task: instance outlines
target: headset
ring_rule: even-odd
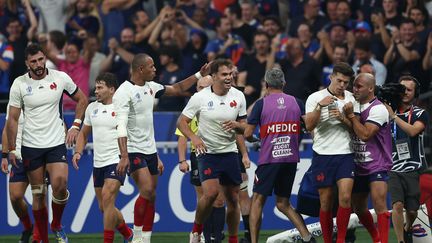
[[[399,78],[398,83],[400,83],[402,81],[406,80],[410,80],[414,82],[415,84],[415,93],[414,98],[418,98],[420,94],[420,90],[421,86],[420,82],[413,76],[411,75],[404,75]]]

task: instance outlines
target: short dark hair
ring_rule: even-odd
[[[117,77],[115,74],[108,72],[103,72],[105,73],[101,73],[96,77],[95,81],[96,83],[105,82],[105,85],[109,88],[113,88],[116,90],[118,87]]]
[[[278,24],[279,28],[282,28],[282,26],[281,22],[279,18],[273,15],[268,15],[270,16],[266,16],[263,20],[262,22],[263,24],[267,21],[272,21],[276,23],[277,26]]]
[[[357,49],[362,50],[368,52],[372,51],[371,50],[371,44],[370,40],[363,38],[358,38],[355,42],[354,49]]]
[[[271,37],[267,34],[268,33],[262,30],[258,30],[253,34],[253,38],[252,39],[254,40],[256,36],[264,36],[269,40],[269,44],[271,41]]]
[[[334,65],[332,74],[334,74],[334,75],[338,73],[343,74],[341,75],[347,76],[351,78],[354,76],[354,72],[351,66],[347,63],[343,62],[340,62]]]
[[[7,26],[12,23],[14,22],[18,22],[22,27],[22,25],[19,18],[18,18],[14,16],[11,17],[10,16],[7,22],[7,25],[5,26]]]
[[[210,74],[214,74],[218,72],[220,67],[225,66],[229,67],[230,69],[233,65],[233,64],[231,60],[222,58],[218,58],[211,63],[210,68]]]
[[[412,25],[416,26],[416,24],[414,20],[412,19],[407,18],[403,18],[400,23],[399,28],[404,24],[414,24]]]
[[[48,33],[49,35],[50,41],[55,45],[57,49],[61,50],[65,45],[67,40],[65,34],[62,32],[57,30],[53,30]]]
[[[232,14],[236,15],[237,19],[241,19],[242,17],[242,12],[241,7],[237,4],[239,3],[235,3],[228,6],[228,11]]]
[[[348,53],[349,49],[347,45],[348,44],[338,44],[336,45],[335,45],[334,49],[339,48],[345,49],[347,55]]]
[[[142,53],[140,53],[135,55],[132,61],[131,66],[133,72],[138,70],[138,67],[139,69],[141,65],[144,65],[147,58],[151,58],[148,54]]]
[[[35,43],[33,43],[29,45],[25,48],[24,54],[25,52],[25,59],[26,59],[30,56],[35,55],[39,52],[42,52],[45,56],[45,54],[42,48],[39,44]]]
[[[176,46],[178,45],[163,45],[165,46],[161,46],[161,47],[159,50],[159,55],[165,55],[171,58],[172,58],[174,63],[179,64],[181,53],[180,49]]]
[[[220,20],[225,19],[228,17],[226,15],[222,15],[220,18],[216,18],[215,25],[215,27],[220,27],[222,22],[222,21]]]

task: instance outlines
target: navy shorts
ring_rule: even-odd
[[[158,167],[158,162],[157,153],[146,155],[148,154],[136,153],[130,153],[128,154],[130,162],[129,174],[131,174],[137,170],[143,168],[148,167],[149,171],[151,175],[157,175],[159,174]]]
[[[106,179],[115,179],[119,181],[120,181],[121,185],[123,185],[125,178],[125,176],[119,176],[116,170],[117,164],[112,164],[110,165],[99,168],[94,168],[93,171],[93,175],[94,187],[103,187],[105,178]]]
[[[355,177],[353,189],[352,193],[366,193],[370,192],[370,183],[373,182],[378,181],[382,181],[387,182],[389,179],[388,172],[386,171],[381,171],[383,172],[378,172],[367,175],[362,176],[356,175]]]
[[[22,146],[21,150],[23,161],[24,166],[26,171],[32,171],[41,167],[45,165],[45,164],[59,162],[67,163],[66,157],[67,151],[65,143],[57,146],[49,148],[33,148]]]
[[[297,169],[297,163],[276,163],[274,164],[269,164],[259,165],[255,172],[255,176],[253,192],[266,196],[271,196],[273,191],[278,196],[288,198],[290,197],[295,176]]]
[[[338,180],[345,178],[354,178],[355,174],[354,173],[355,168],[354,159],[354,154],[332,155],[321,155],[315,152],[313,154],[312,163],[311,167],[314,185],[315,187],[320,188],[327,187],[335,185]]]
[[[19,182],[23,182],[28,183],[28,178],[22,161],[20,160],[16,160],[16,161],[18,167],[13,166],[12,164],[11,169],[9,180],[10,183]]]
[[[241,153],[238,153],[239,160],[238,158],[241,173],[246,173],[246,169],[242,161],[242,157]]]
[[[201,186],[200,176],[199,175],[198,163],[195,152],[191,152],[190,156],[191,166],[190,179],[190,183],[195,186]]]
[[[204,154],[197,157],[198,162],[199,174],[201,182],[210,179],[214,179],[218,178],[221,185],[240,185],[242,182],[241,174],[239,166],[238,158],[238,154],[234,152],[229,153],[211,154]]]

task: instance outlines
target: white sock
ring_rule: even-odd
[[[310,233],[308,236],[304,237],[302,237],[303,241],[306,241],[307,242],[311,240],[312,236]]]
[[[143,242],[146,243],[150,243],[151,241],[151,237],[152,231],[144,231],[142,232],[143,238]]]
[[[142,238],[142,228],[144,227],[140,226],[135,226],[134,224],[133,229],[134,236],[133,234],[133,239]]]

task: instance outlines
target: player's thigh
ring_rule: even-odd
[[[27,171],[27,175],[29,180],[29,183],[32,185],[41,185],[45,183],[45,169],[44,167],[40,167],[38,168],[33,170]]]
[[[61,162],[57,162],[53,163],[50,163],[46,164],[46,168],[48,172],[50,178],[50,182],[54,191],[57,189],[59,190],[67,187],[68,175],[68,164]]]

